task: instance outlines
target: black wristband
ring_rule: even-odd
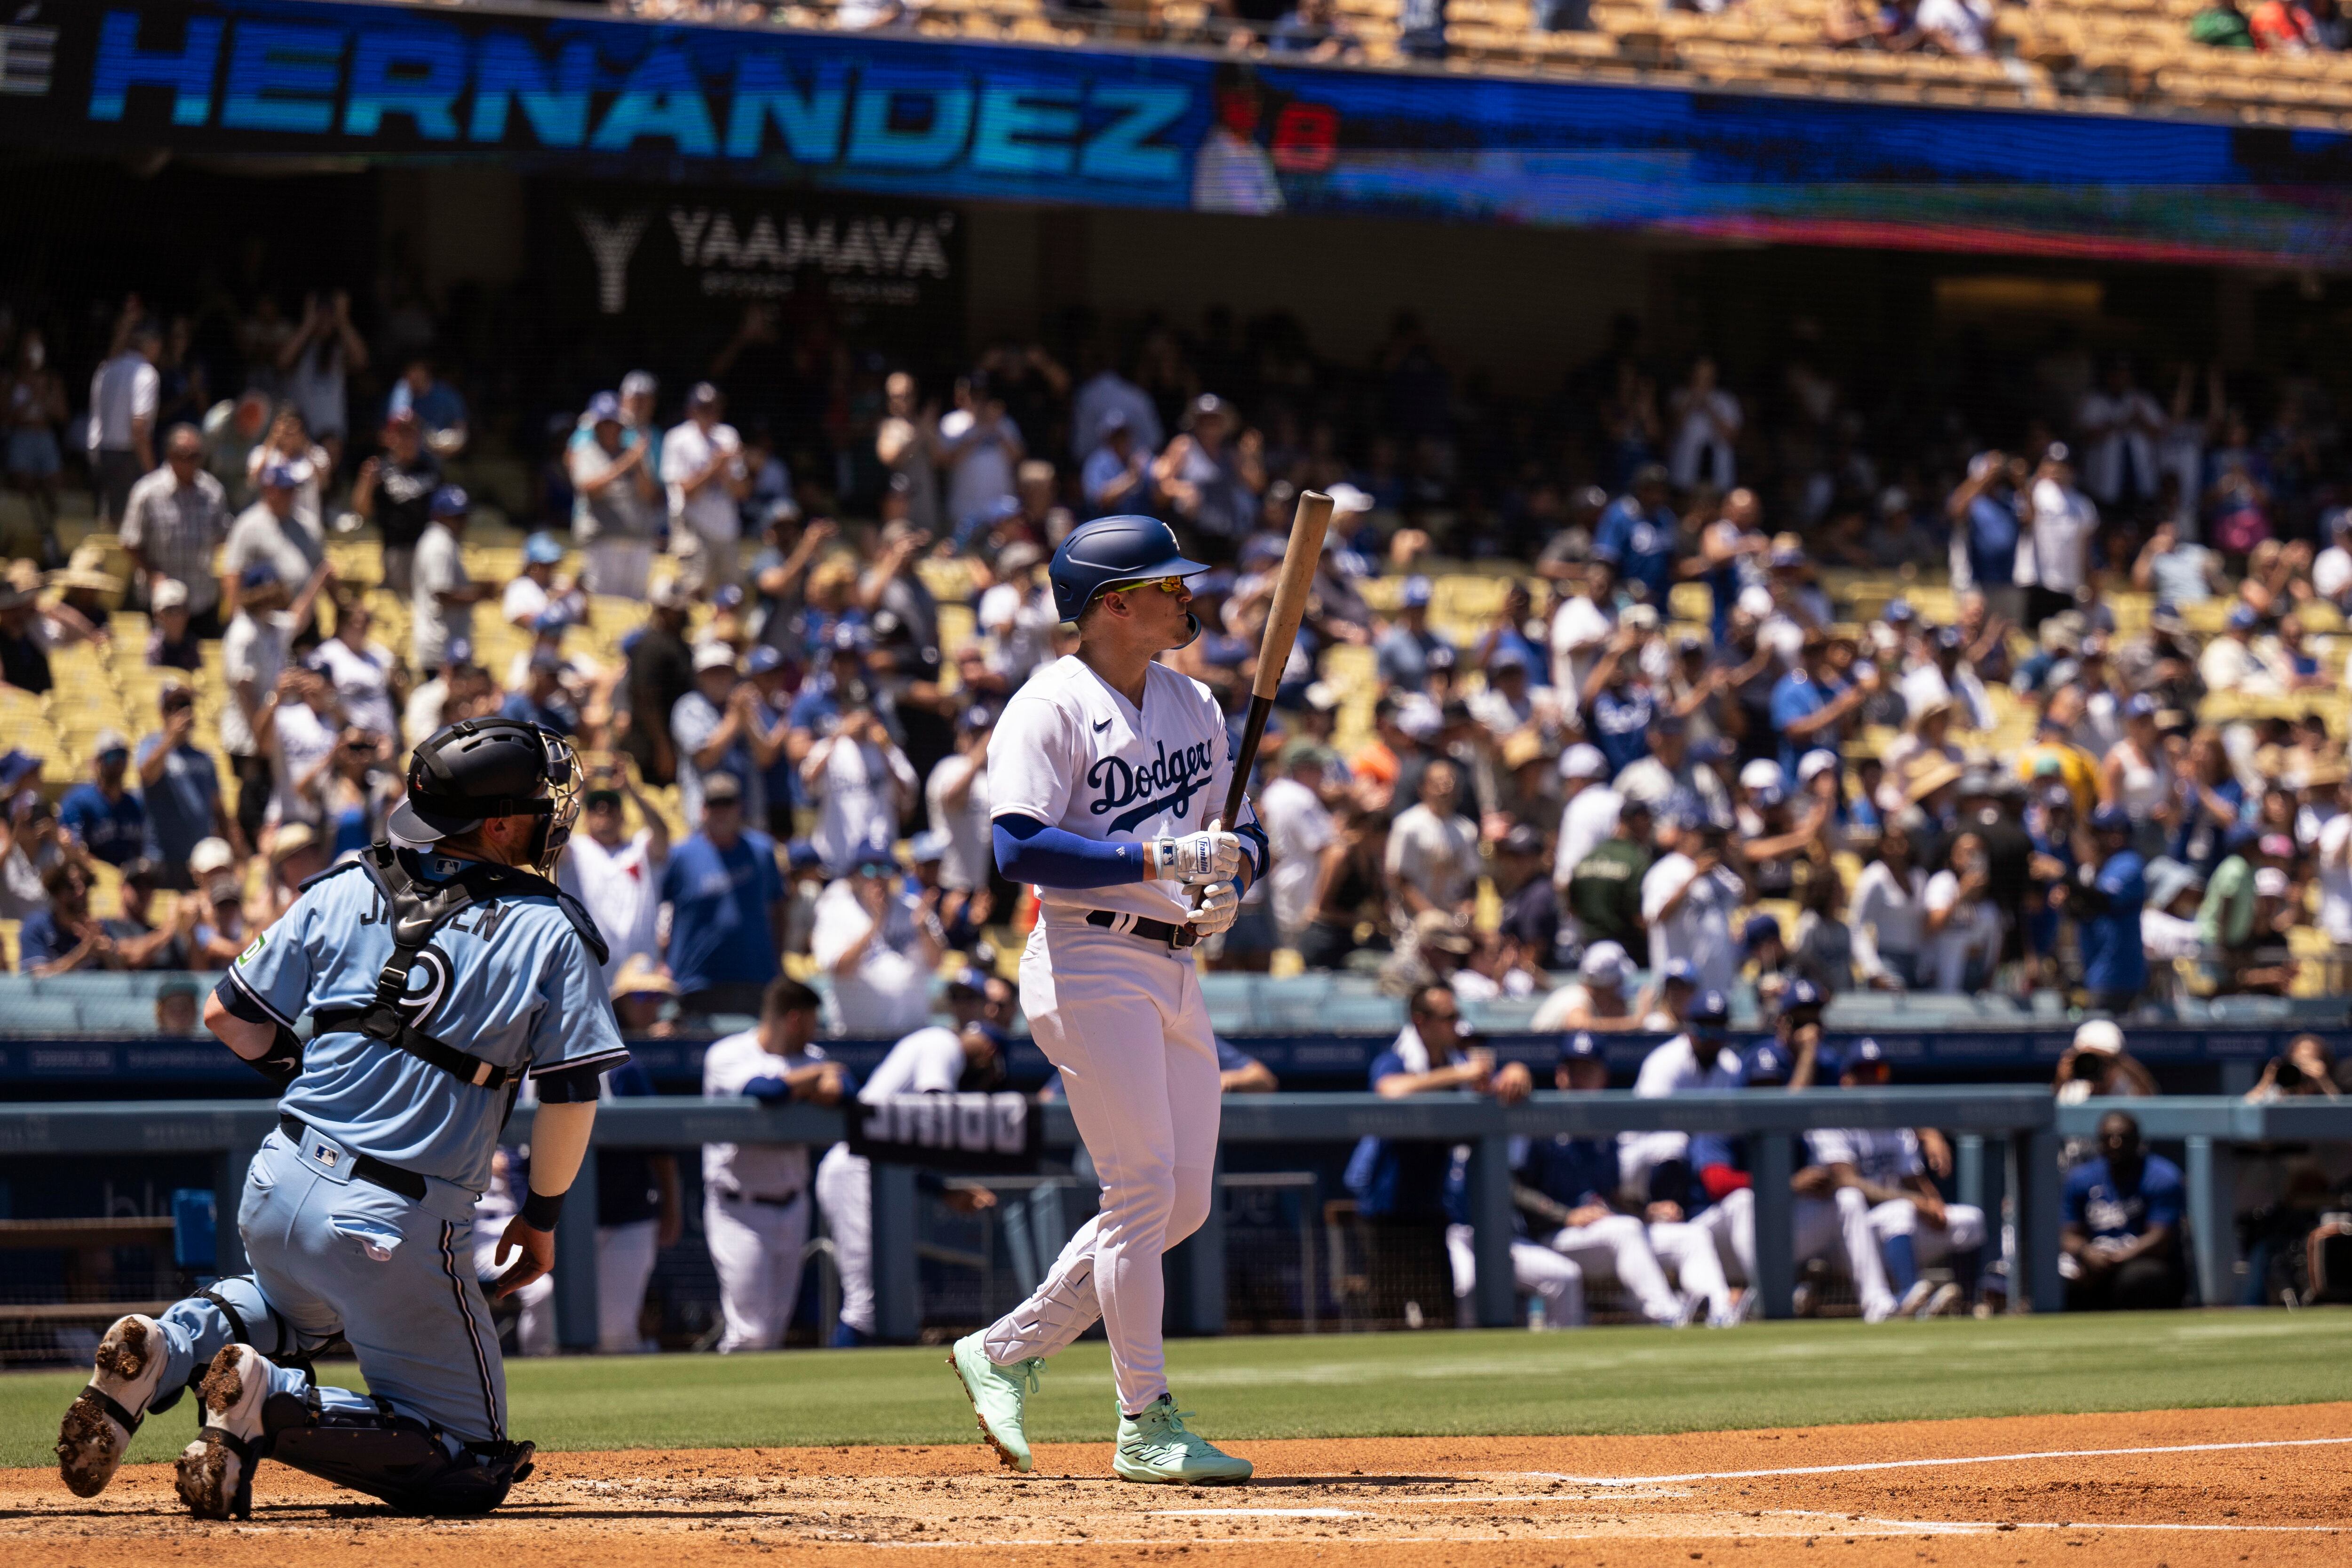
[[[520,1208],[520,1216],[524,1223],[533,1228],[545,1232],[555,1230],[564,1200],[564,1194],[547,1195],[534,1192],[529,1194]]]

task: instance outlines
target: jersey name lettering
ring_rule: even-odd
[[[1086,782],[1101,793],[1089,809],[1096,817],[1117,813],[1106,826],[1112,832],[1128,831],[1166,809],[1180,819],[1187,816],[1191,796],[1208,784],[1213,765],[1213,743],[1205,741],[1181,748],[1171,756],[1163,742],[1155,742],[1155,758],[1139,767],[1116,755],[1100,758],[1089,767]]]

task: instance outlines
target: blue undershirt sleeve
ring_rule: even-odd
[[[1144,880],[1145,849],[1140,841],[1094,841],[1017,813],[996,816],[992,823],[992,848],[1000,870],[1010,880],[1055,888],[1078,889],[1130,884]]]

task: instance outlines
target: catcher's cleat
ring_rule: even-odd
[[[92,1381],[78,1394],[63,1418],[56,1448],[61,1478],[74,1494],[86,1499],[99,1495],[111,1481],[159,1384],[167,1353],[161,1327],[152,1318],[135,1314],[118,1319],[103,1337],[97,1352]]]
[[[222,1520],[249,1516],[252,1476],[261,1456],[264,1434],[262,1408],[268,1393],[269,1363],[248,1345],[233,1343],[223,1348],[206,1372],[199,1389],[205,1424],[177,1460],[177,1490],[197,1518]]]

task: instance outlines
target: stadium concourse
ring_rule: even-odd
[[[1234,58],[1382,67],[1447,65],[1458,69],[1612,81],[1690,81],[1741,90],[1958,105],[2054,105],[2110,111],[2196,110],[2259,123],[2337,128],[2352,111],[2352,62],[2342,58],[2348,34],[2336,0],[2049,0],[2030,5],[1975,0],[1900,0],[1884,5],[1839,0],[1751,0],[1664,5],[1622,0],[1161,0],[1142,5],[1058,5],[1049,0],[813,0],[777,5],[726,0],[613,0],[614,9],[644,17],[1069,45],[1108,41],[1224,48]]]

